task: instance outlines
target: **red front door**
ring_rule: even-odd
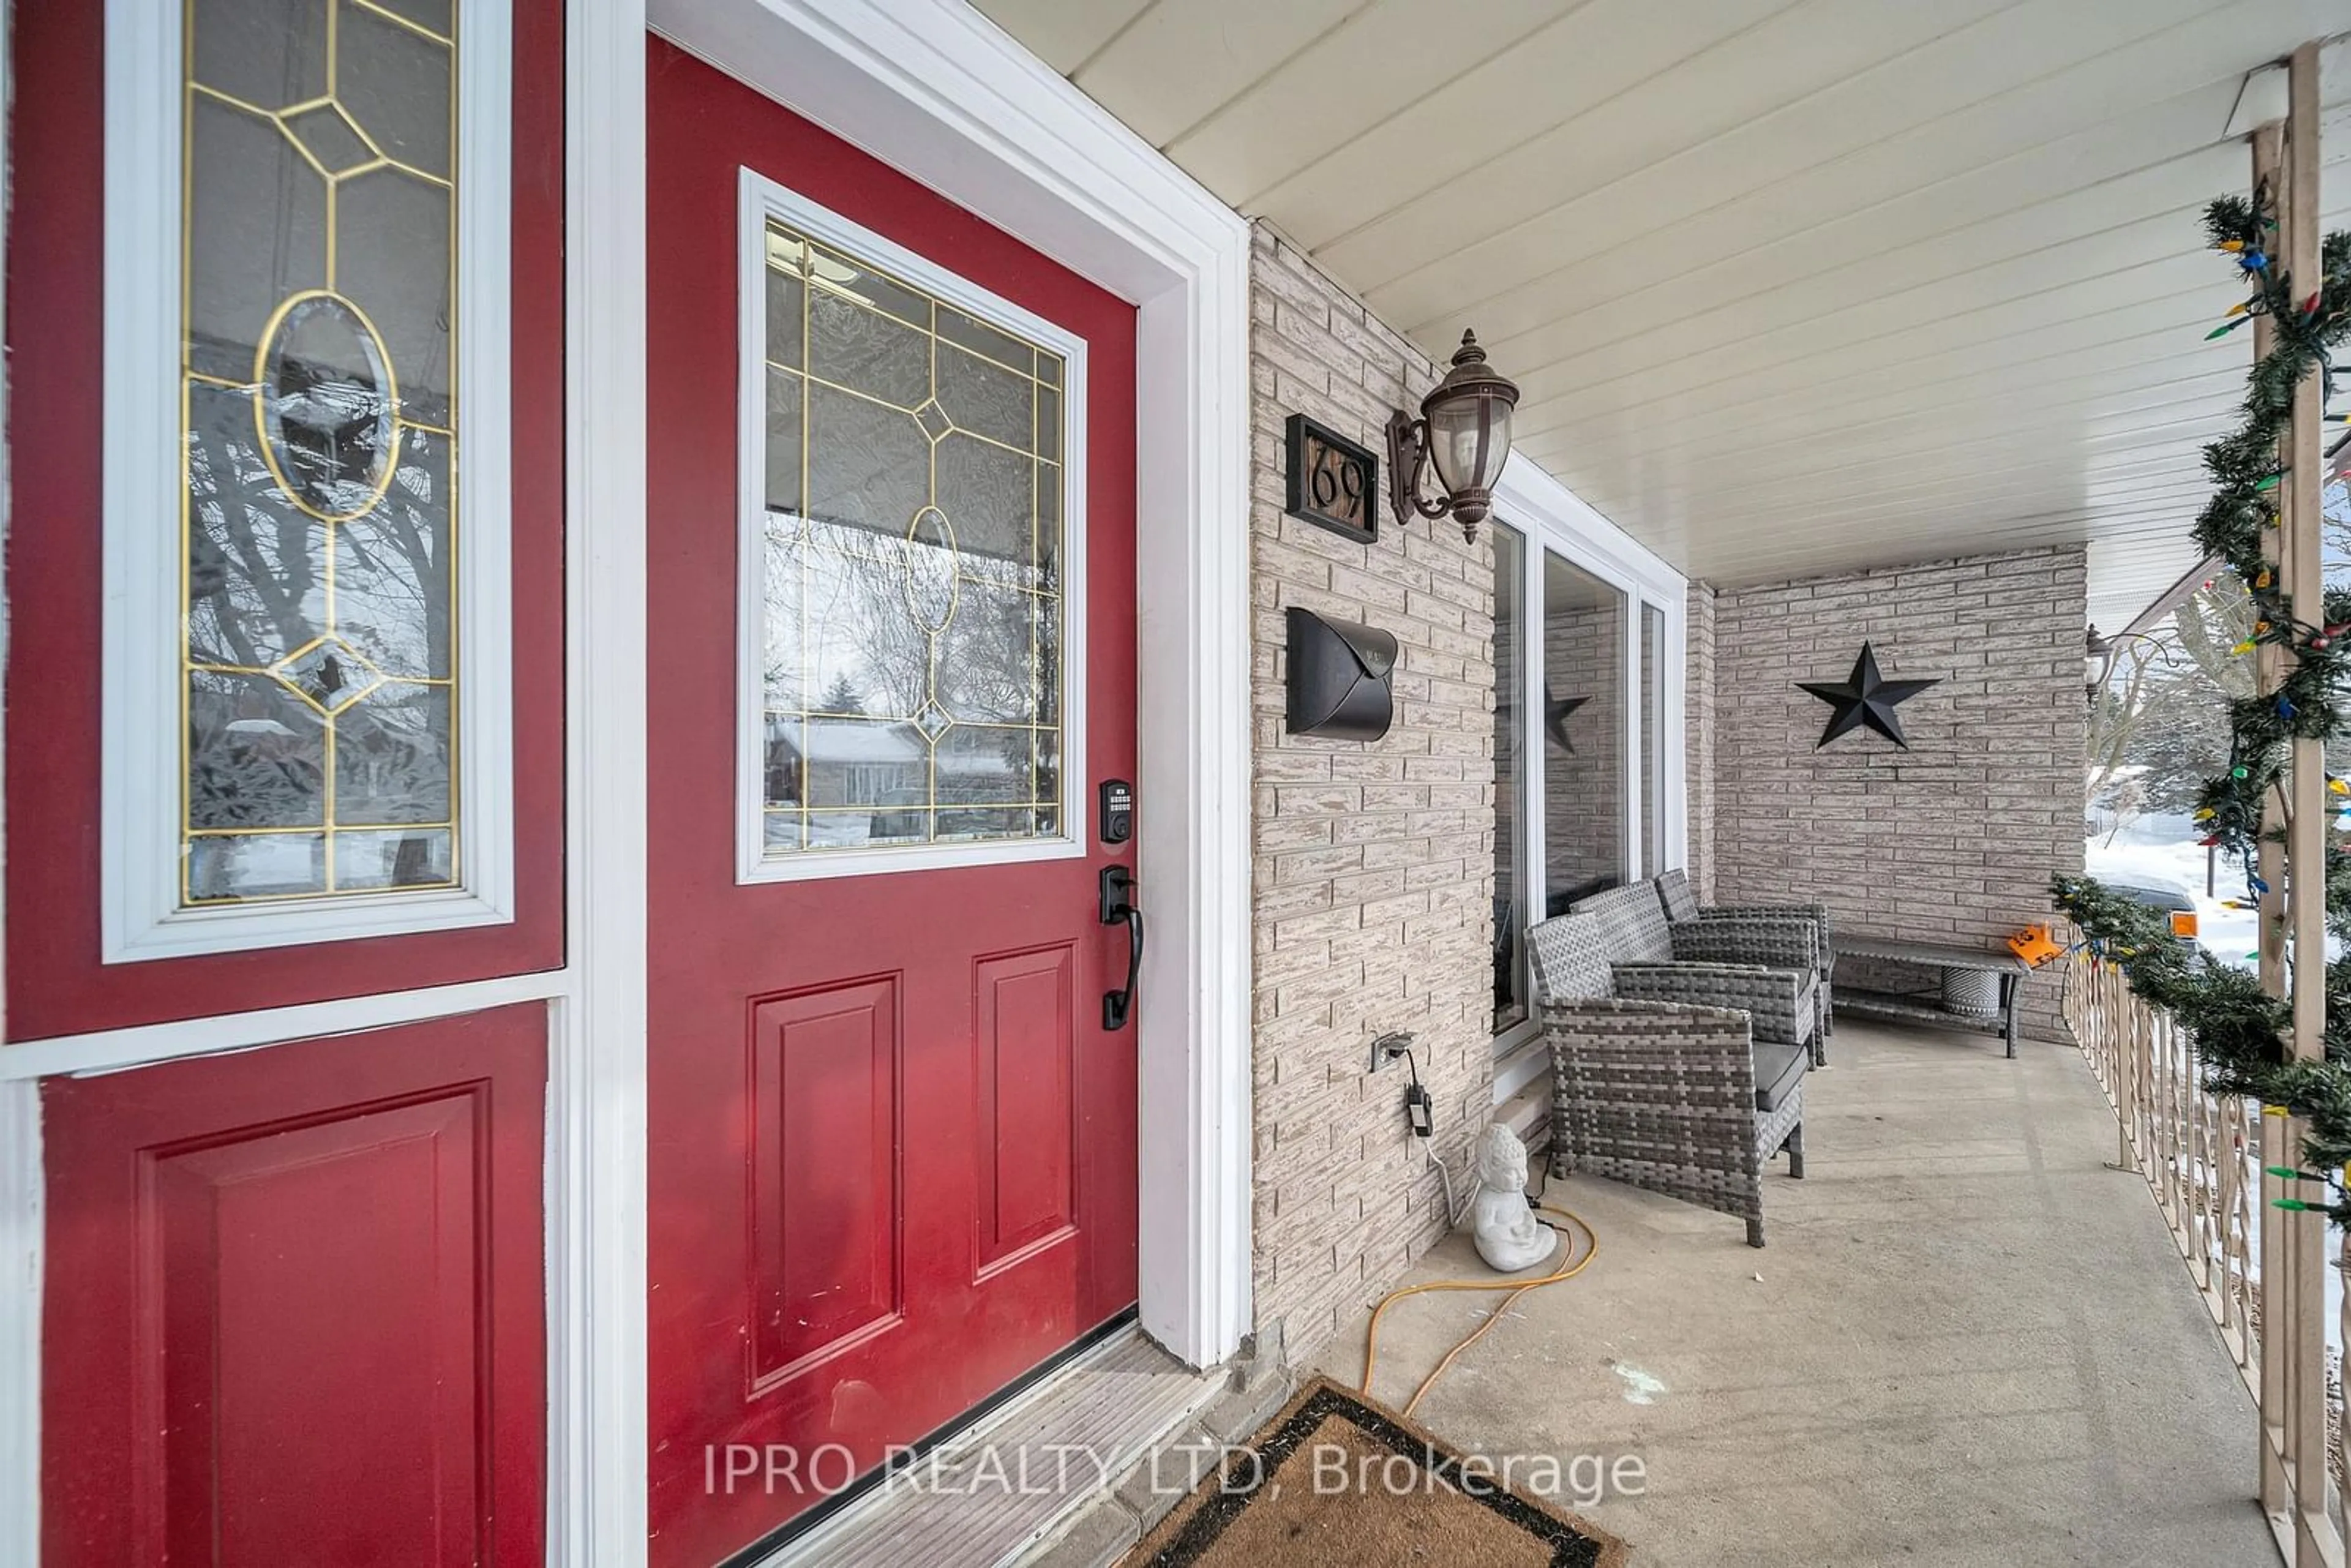
[[[1100,781],[1134,777],[1134,314],[1130,307],[754,92],[656,40],[650,80],[651,1377],[654,1563],[704,1565],[766,1535],[887,1455],[943,1426],[1132,1303],[1135,1294],[1135,1029],[1106,1030],[1102,998],[1126,979],[1127,934],[1097,919],[1100,873],[1132,850],[1102,843],[1092,806]]]

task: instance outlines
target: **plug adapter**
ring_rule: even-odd
[[[1433,1100],[1426,1087],[1416,1081],[1406,1087],[1405,1102],[1407,1117],[1412,1133],[1419,1138],[1427,1139],[1433,1136]]]

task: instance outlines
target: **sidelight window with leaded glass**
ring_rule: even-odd
[[[110,925],[119,948],[151,922],[205,915],[212,937],[180,939],[176,951],[255,945],[222,922],[232,911],[465,893],[484,887],[468,857],[487,851],[502,892],[507,845],[485,843],[468,818],[469,768],[504,778],[503,737],[473,756],[470,737],[507,703],[503,661],[468,644],[505,588],[504,319],[509,21],[503,0],[116,0],[118,11],[149,10],[154,28],[110,27],[113,90],[169,103],[148,152],[137,151],[141,116],[110,111],[112,211],[170,217],[152,246],[132,233],[110,241],[109,406],[139,411],[148,370],[169,364],[172,413],[145,452],[169,451],[173,476],[145,489],[138,418],[110,421],[109,554],[128,586],[110,606],[110,642],[143,649],[165,615],[173,648],[168,693],[138,687],[157,666],[128,653],[110,695],[110,754],[128,802],[119,885],[133,891]],[[149,879],[148,796],[160,789],[152,829],[173,846],[168,898]],[[390,913],[341,931],[323,914],[319,936],[402,928]],[[176,582],[141,589],[147,559],[176,562]],[[175,757],[155,752],[168,712]],[[421,926],[502,915],[486,908]]]
[[[185,755],[183,899],[189,904],[446,886],[458,879],[454,609],[460,411],[454,369],[455,18],[447,2],[190,0],[185,114]]]
[[[885,266],[837,219],[828,233],[766,213],[759,238],[758,469],[755,624],[758,862],[835,865],[866,852],[997,846],[1013,859],[1024,845],[1063,844],[1072,559],[1068,542],[1073,345],[1048,326],[903,253]]]

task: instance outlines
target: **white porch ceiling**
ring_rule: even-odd
[[[1518,449],[1684,570],[1727,584],[2054,540],[2091,540],[2093,619],[2115,627],[2195,563],[2187,527],[2204,497],[2197,447],[2227,426],[2250,352],[2250,332],[2201,341],[2238,291],[2199,237],[2201,205],[2249,181],[2246,143],[2225,134],[2245,73],[2351,23],[2351,0],[977,0],[978,7],[1240,212],[1268,219],[1441,361],[1468,325],[1522,388]],[[2351,223],[2351,70],[2339,46],[2328,52],[2326,224]]]

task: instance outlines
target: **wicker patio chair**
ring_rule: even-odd
[[[1748,1013],[1731,1007],[1698,1005],[1647,993],[1646,987],[1665,982],[1652,970],[1611,968],[1604,928],[1597,915],[1571,914],[1544,921],[1529,932],[1539,1015],[1552,1062],[1551,1172],[1560,1177],[1579,1170],[1744,1218],[1750,1246],[1764,1246],[1761,1175],[1774,1153],[1788,1152],[1792,1179],[1803,1176],[1802,1086],[1810,1059],[1802,1046],[1754,1041]],[[1750,970],[1745,979],[1758,989],[1792,987],[1785,975]]]
[[[1727,966],[1764,969],[1784,975],[1793,988],[1774,988],[1767,1002],[1751,1009],[1757,1040],[1807,1046],[1819,1058],[1817,979],[1818,958],[1809,928],[1795,921],[1714,922],[1696,921],[1670,926],[1655,887],[1642,882],[1604,892],[1577,903],[1570,913],[1594,915],[1600,922],[1606,955],[1617,969],[1634,966],[1713,970]],[[1675,998],[1703,1004],[1749,1007],[1745,1000],[1719,1005],[1708,990],[1714,978],[1703,974],[1691,977]]]
[[[1666,918],[1673,928],[1702,920],[1738,928],[1747,955],[1737,961],[1779,965],[1786,958],[1762,955],[1782,951],[1770,929],[1774,923],[1802,922],[1813,932],[1818,1021],[1813,1044],[1815,1065],[1826,1065],[1826,1041],[1833,1032],[1834,1009],[1832,988],[1834,954],[1831,943],[1829,914],[1824,904],[1802,902],[1700,905],[1684,871],[1677,868],[1654,880]]]

